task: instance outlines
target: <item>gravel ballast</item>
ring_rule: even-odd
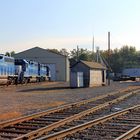
[[[21,85],[15,86],[13,85],[8,87],[4,86],[0,87],[0,121],[3,121],[34,113],[52,108],[69,103],[75,102],[91,98],[111,92],[124,89],[130,86],[139,86],[140,84],[139,82],[121,82],[123,83],[117,82],[111,82],[110,86],[97,87],[85,88],[77,88],[73,89],[69,88],[69,83],[59,82],[61,83],[50,82],[52,83],[44,82],[46,83],[41,83],[37,84],[37,83],[26,85]],[[140,94],[136,94],[136,95],[126,100],[118,105],[116,105],[116,108],[122,109],[131,106],[135,104],[139,104],[140,102]]]

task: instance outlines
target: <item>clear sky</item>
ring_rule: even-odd
[[[130,45],[135,46],[140,51],[140,0],[0,0],[0,53],[3,53],[7,51],[14,51],[18,52],[37,46],[44,48],[54,48],[58,49],[65,48],[71,50],[77,46],[91,50],[92,46],[92,39],[94,34],[95,42],[95,46],[99,46],[101,50],[103,49],[107,49],[107,32],[110,31],[111,33],[111,49],[118,48],[124,45]]]

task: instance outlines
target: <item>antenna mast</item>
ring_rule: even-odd
[[[93,36],[93,40],[92,49],[93,54],[94,52],[94,34]]]
[[[99,46],[96,46],[96,62],[100,63],[99,62],[100,57],[99,54]]]
[[[77,57],[77,61],[79,61],[79,48],[77,44],[77,55],[76,53]]]

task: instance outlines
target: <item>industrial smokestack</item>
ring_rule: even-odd
[[[108,32],[108,53],[110,56],[110,32]]]
[[[108,63],[110,67],[110,32],[108,32]],[[110,76],[110,70],[108,70],[108,85],[110,85],[110,79],[109,74]]]
[[[93,63],[94,61],[94,34],[93,37],[92,47],[93,59]]]

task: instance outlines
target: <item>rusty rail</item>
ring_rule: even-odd
[[[83,130],[91,127],[98,124],[101,124],[107,121],[112,119],[113,118],[117,118],[119,116],[123,115],[132,111],[133,110],[140,108],[140,105],[139,105],[126,109],[123,110],[112,114],[110,115],[108,115],[104,117],[102,117],[98,119],[96,119],[87,123],[80,125],[77,126],[63,131],[59,132],[46,136],[43,137],[37,140],[52,140],[61,139],[67,136],[68,135],[70,135]]]
[[[96,111],[112,104],[122,100],[130,96],[134,93],[140,92],[140,90],[136,90],[126,94],[127,93],[123,94],[122,92],[114,92],[106,95],[98,96],[98,97],[87,100],[82,101],[77,103],[73,103],[68,105],[61,106],[54,109],[50,109],[50,110],[39,113],[38,113],[17,119],[1,123],[0,126],[0,132],[2,131],[6,132],[10,132],[14,133],[17,132],[17,134],[21,134],[19,136],[9,135],[11,134],[7,135],[2,133],[1,135],[6,137],[9,138],[13,137],[15,140],[28,139],[33,139],[37,137],[47,133],[53,129],[60,126],[65,124],[66,123],[73,121],[73,120],[81,118],[81,117]],[[68,110],[72,108],[80,107],[81,105],[85,105],[91,102],[97,101],[111,96],[117,95],[120,94],[121,97],[118,98],[108,102],[97,105],[93,108],[91,108],[78,114],[77,113],[73,115],[72,114],[66,118],[63,118],[61,115],[62,119],[61,118],[56,121],[57,120],[55,117],[55,122],[51,123],[53,124],[48,124],[48,126],[43,125],[42,127],[37,129],[38,128],[34,127],[38,125],[33,125],[32,122],[30,124],[30,122],[32,119],[37,120],[39,120],[42,116],[51,114],[63,111],[64,110]],[[22,127],[22,123],[26,124],[27,125],[25,128],[24,124]],[[53,118],[48,118],[52,121],[53,121]],[[28,131],[26,130],[30,129],[33,131]],[[16,128],[20,129],[22,130],[16,130]],[[10,128],[10,130],[6,129],[9,128]],[[123,95],[122,97],[121,94]],[[45,120],[44,118],[43,120]],[[38,121],[37,123],[39,123]],[[28,122],[29,121],[29,124]],[[41,124],[42,126],[42,123]]]
[[[126,98],[132,95],[134,93],[132,92],[129,93],[118,98],[113,100],[97,106],[82,112],[66,118],[66,119],[61,120],[57,122],[45,127],[32,132],[24,135],[15,139],[16,140],[29,139],[33,139],[44,134],[45,133],[47,133],[55,128],[59,127],[65,124],[81,118],[82,117],[94,112],[95,112],[106,107],[110,105],[118,102],[125,99]]]
[[[66,109],[70,108],[74,106],[80,106],[80,105],[88,103],[94,101],[105,98],[106,97],[120,93],[122,92],[120,91],[116,92],[113,92],[108,94],[95,97],[91,99],[85,100],[78,102],[68,104],[57,107],[53,109],[50,109],[46,111],[38,112],[40,113],[35,113],[31,115],[28,115],[24,117],[20,117],[16,119],[8,120],[10,121],[5,121],[1,123],[0,124],[0,128],[6,127],[10,125],[15,125],[13,124],[24,122],[22,121],[27,121],[31,119],[36,118],[41,116],[50,114],[56,112]]]
[[[139,125],[135,127],[124,134],[114,140],[127,140],[136,136],[140,131],[140,125]]]

